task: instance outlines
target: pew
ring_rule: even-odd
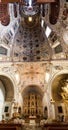
[[[20,124],[8,123],[0,123],[0,130],[22,130],[22,127],[24,127]]]
[[[18,130],[18,127],[0,127],[0,130]]]
[[[68,123],[46,123],[42,128],[42,130],[68,130]]]
[[[63,127],[60,126],[56,127],[48,127],[47,130],[68,130],[68,127]]]

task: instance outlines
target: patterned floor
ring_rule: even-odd
[[[29,125],[31,126],[27,125],[29,126],[25,126],[24,125],[23,130],[41,130],[43,129],[39,126],[37,126]]]

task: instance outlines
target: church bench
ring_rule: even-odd
[[[45,124],[42,128],[42,130],[68,130],[68,123],[49,123]]]
[[[8,123],[1,123],[0,126],[0,130],[21,130],[22,129],[22,125],[20,124]]]
[[[18,130],[18,127],[13,127],[9,126],[11,127],[0,127],[0,130]]]
[[[64,126],[66,127],[61,126],[63,127],[59,126],[57,127],[48,127],[47,130],[68,130],[68,127]]]

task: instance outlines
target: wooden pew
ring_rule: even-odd
[[[49,123],[45,124],[42,128],[42,130],[68,130],[68,123]]]
[[[0,130],[22,130],[22,125],[20,124],[8,123],[1,123],[0,126]]]
[[[18,130],[18,127],[0,127],[0,130]]]
[[[63,127],[60,126],[56,127],[48,127],[47,130],[68,130],[68,127]]]

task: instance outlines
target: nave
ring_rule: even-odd
[[[67,126],[68,122],[68,0],[12,0],[6,0],[6,3],[1,0],[0,5],[0,125],[4,126],[5,125],[10,127],[12,125],[13,128],[13,125],[15,130],[19,123],[22,126],[24,130],[31,129],[56,130],[61,128],[57,128],[58,126],[62,128],[62,130],[65,130]],[[56,124],[55,126],[53,125]]]

